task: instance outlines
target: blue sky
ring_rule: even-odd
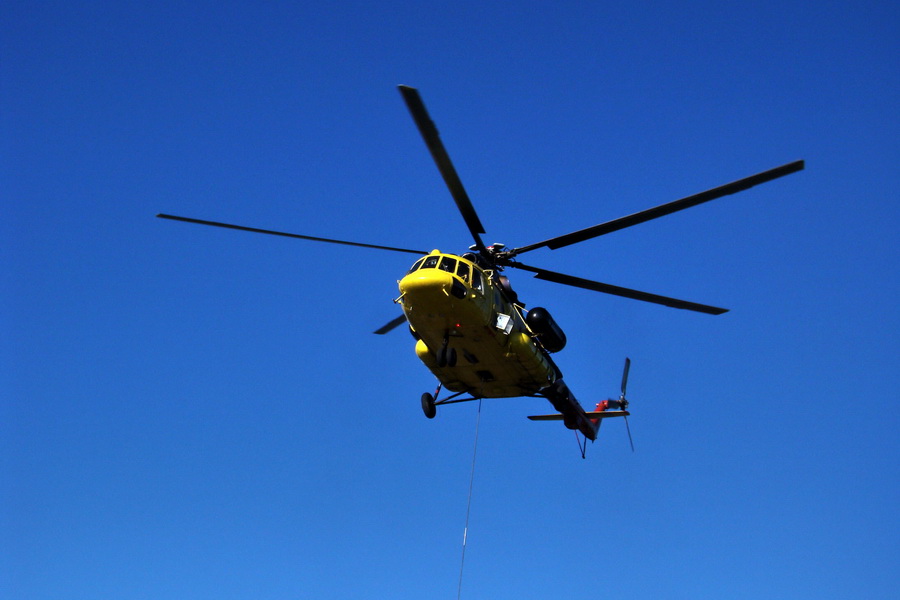
[[[582,461],[569,430],[524,419],[549,407],[537,399],[496,399],[483,404],[462,597],[530,599],[588,594],[614,598],[896,598],[900,565],[898,223],[900,9],[888,2],[632,3],[365,3],[67,2],[6,3],[0,10],[0,170],[4,215],[0,225],[0,595],[11,598],[435,598],[456,596],[477,405],[444,407],[433,422],[423,418],[417,398],[436,384],[401,329],[383,338],[369,333],[397,314],[391,299],[412,257],[160,221],[158,211],[362,242],[459,252],[472,242],[397,92],[397,83],[418,86],[487,230],[486,241],[520,246],[661,204],[803,157],[807,170],[734,196],[558,251],[534,251],[528,262],[548,269],[732,309],[716,318],[511,276],[525,302],[550,308],[570,340],[557,360],[584,405],[616,394],[623,358],[631,356],[632,455],[621,423],[609,423]]]

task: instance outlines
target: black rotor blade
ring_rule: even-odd
[[[714,315],[722,314],[729,311],[727,309],[700,304],[603,283],[525,265],[521,263],[509,263],[509,267],[514,267],[535,273],[536,278],[557,283],[599,292],[687,310]]]
[[[429,253],[426,251],[408,249],[340,240],[296,234],[224,223],[165,214],[158,214],[157,217],[159,218],[217,227],[286,237],[321,242],[376,249],[422,255]]]
[[[626,402],[626,390],[629,372],[631,363],[630,358],[626,357],[624,365],[621,386],[621,391],[620,402]],[[633,453],[635,451],[627,415],[624,418],[631,448]]]
[[[390,321],[372,333],[380,335],[386,334],[407,321],[406,316],[402,314],[394,319]]]
[[[456,204],[475,242],[476,249],[483,255],[489,256],[480,235],[486,232],[462,184],[447,152],[441,140],[437,129],[430,117],[416,88],[400,85],[398,87],[426,145]]]
[[[626,426],[627,433],[629,438],[631,449],[634,454],[635,450],[629,424],[628,423],[628,419],[625,415],[624,419]]]
[[[512,250],[513,255],[519,254],[543,247],[556,249],[577,243],[642,223],[722,197],[746,190],[752,187],[804,169],[804,161],[800,160],[777,167],[712,189],[627,216],[564,235]]]

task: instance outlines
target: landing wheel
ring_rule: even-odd
[[[423,411],[426,417],[430,419],[434,418],[436,414],[436,409],[434,397],[429,393],[424,393],[421,397],[421,403]]]

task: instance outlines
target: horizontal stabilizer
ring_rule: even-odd
[[[614,417],[623,417],[631,415],[628,411],[595,411],[593,412],[587,412],[586,415],[589,419],[598,419]],[[565,417],[561,414],[551,414],[549,415],[542,415],[528,416],[528,419],[536,421],[548,421],[563,420]]]

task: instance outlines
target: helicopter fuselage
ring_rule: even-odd
[[[416,354],[449,391],[467,392],[477,397],[512,397],[534,395],[552,385],[560,376],[559,371],[522,314],[523,307],[510,300],[495,273],[481,268],[474,261],[435,250],[415,263],[410,271],[399,282],[400,296],[399,300],[416,340]]]

